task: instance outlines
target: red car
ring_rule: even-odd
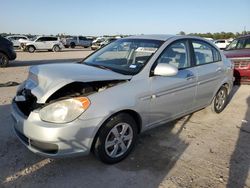
[[[243,83],[250,84],[250,35],[246,35],[238,38],[232,41],[230,45],[228,46],[224,52],[227,58],[231,59],[233,61],[234,65],[234,72],[235,82],[238,83],[245,84]]]

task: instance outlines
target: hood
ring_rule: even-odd
[[[238,50],[227,50],[223,51],[227,58],[250,58],[250,49],[242,49]]]
[[[25,39],[19,39],[18,41],[21,43],[28,43],[33,42],[33,41]]]
[[[29,71],[29,76],[25,83],[23,87],[31,90],[31,93],[37,97],[37,103],[45,103],[48,98],[55,92],[59,89],[68,84],[74,82],[88,82],[97,81],[120,80],[127,80],[132,78],[132,76],[124,75],[108,70],[101,69],[96,67],[89,66],[82,64],[65,63],[65,64],[42,65],[36,66],[31,67]]]

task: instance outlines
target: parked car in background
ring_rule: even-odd
[[[21,45],[23,49],[23,50],[27,51],[26,50],[31,53],[35,52],[37,50],[47,50],[57,52],[64,48],[63,44],[60,41],[57,37],[45,36],[37,36],[39,37],[35,37],[33,40],[29,41],[21,41],[22,44]]]
[[[250,35],[246,35],[238,38],[232,41],[230,45],[228,46],[224,52],[227,58],[231,59],[234,64],[234,74],[236,83],[243,83],[241,84],[248,83],[249,85],[250,81]]]
[[[212,42],[215,40],[212,38],[206,37],[202,37],[205,39]]]
[[[212,110],[216,113],[222,112],[227,103],[228,96],[233,85],[233,65],[215,45],[199,37],[166,35],[140,35],[117,40],[105,46],[82,61],[74,64],[70,63],[66,64],[42,65],[31,67],[29,71],[29,77],[18,89],[17,93],[12,105],[12,116],[14,120],[14,129],[17,136],[32,152],[48,157],[59,157],[77,155],[85,155],[92,151],[105,163],[115,163],[125,158],[131,151],[135,145],[138,134],[152,128],[196,111],[210,105]],[[194,44],[202,45],[202,48],[194,48]]]
[[[85,48],[86,48],[90,47],[92,43],[92,39],[86,38],[88,37],[78,36],[73,36],[75,37],[70,37],[65,39],[64,44],[65,47],[67,48],[72,47],[70,48],[75,48],[77,46],[81,46]]]
[[[108,44],[117,40],[117,38],[108,38],[106,39],[102,42],[100,43],[100,47],[102,47]]]
[[[92,50],[96,50],[100,48],[101,47],[101,43],[105,41],[107,39],[104,37],[99,37],[94,40],[93,41],[91,47]]]
[[[10,40],[12,42],[14,47],[20,47],[20,41],[19,40],[21,39],[25,40],[29,40],[27,36],[21,35],[10,35],[12,36],[7,36],[6,39]]]
[[[216,46],[222,50],[223,50],[231,43],[226,39],[217,39],[219,40],[215,40],[214,43]]]
[[[16,52],[14,50],[12,42],[11,42],[7,39],[0,36],[0,67],[6,67],[8,64],[10,60],[14,60],[16,57]]]

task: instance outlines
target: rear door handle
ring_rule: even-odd
[[[216,70],[216,72],[222,72],[222,68],[220,67],[219,66]]]

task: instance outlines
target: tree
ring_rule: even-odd
[[[180,35],[186,35],[184,31],[180,31],[179,34]]]

